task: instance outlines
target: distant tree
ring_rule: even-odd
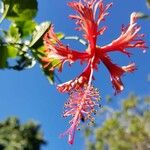
[[[41,145],[46,144],[42,134],[40,130],[40,126],[34,122],[32,121],[30,121],[24,124],[20,124],[20,122],[17,118],[13,117],[10,117],[4,121],[1,121],[0,124],[0,150],[40,150]]]
[[[103,122],[101,126],[96,125],[92,130],[87,127],[85,130],[87,149],[88,150],[150,150],[150,97],[141,98],[132,95],[122,102],[122,107],[120,111],[115,111],[111,108],[107,108],[103,111],[110,116]]]

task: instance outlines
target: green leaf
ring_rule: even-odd
[[[10,27],[9,30],[4,32],[5,36],[5,40],[10,43],[17,43],[20,39],[20,35],[19,30],[16,25],[16,24],[13,23]]]
[[[5,18],[7,14],[10,7],[10,5],[9,4],[5,4],[4,7],[4,11],[1,18],[0,19],[0,23],[2,23],[2,22]]]
[[[54,82],[54,75],[55,77],[53,70],[53,68],[57,67],[59,69],[61,66],[60,60],[56,59],[50,60],[50,61],[49,65],[45,68],[43,67],[44,65],[42,61],[42,57],[46,57],[46,55],[44,51],[45,50],[43,44],[43,37],[46,32],[47,32],[51,25],[49,22],[45,22],[36,27],[36,29],[33,34],[32,39],[29,46],[32,50],[32,52],[37,61],[41,64],[42,67],[41,67],[44,73],[47,77],[50,83],[53,84]],[[64,34],[62,33],[57,33],[57,35],[58,39],[62,39],[64,36]]]
[[[32,34],[35,28],[36,24],[36,22],[32,20],[27,20],[29,21],[19,21],[15,22],[17,27],[18,27],[20,33],[22,38],[23,38]]]
[[[52,84],[54,83],[54,73],[51,69],[52,65],[50,64],[48,64],[50,65],[45,68],[43,66],[42,57],[44,57],[45,56],[44,49],[45,51],[44,46],[40,46],[42,47],[38,47],[36,50],[32,50],[32,53],[35,59],[40,63],[41,67],[42,70],[44,74],[47,78],[51,85]]]
[[[52,71],[47,70],[49,69],[43,69],[43,71],[47,78],[51,85],[52,84],[54,83],[54,72]]]
[[[150,9],[150,0],[147,0],[146,4],[148,9]]]
[[[55,59],[51,60],[51,66],[50,67],[52,68],[57,67],[59,69],[61,66],[61,61],[58,59]]]
[[[2,69],[7,67],[7,51],[5,47],[3,46],[1,46],[0,49],[0,68],[2,68]]]
[[[6,46],[7,52],[7,57],[10,58],[15,58],[17,56],[18,50],[17,48],[12,45],[8,45]]]
[[[29,46],[30,47],[35,49],[43,45],[43,35],[47,32],[50,27],[51,23],[50,25],[50,22],[46,22],[42,23],[38,26],[36,26],[36,30],[34,32],[32,36],[32,39]]]
[[[15,58],[16,57],[18,52],[17,48],[16,48],[12,45],[9,45],[5,46],[0,46],[0,68],[5,69],[3,68],[7,68],[8,64],[7,60],[9,59],[7,58]]]
[[[23,124],[15,117],[10,117],[4,121],[1,121],[0,124],[0,150],[39,150],[41,146],[41,145],[46,144],[45,139],[44,141],[43,135],[40,128],[40,125],[35,122],[31,121],[26,122],[28,123]]]
[[[64,34],[60,32],[59,32],[57,33],[56,34],[57,38],[60,40],[64,38]]]
[[[10,5],[10,9],[9,9],[7,14],[6,17],[6,18],[11,20],[14,21],[22,21],[29,20],[33,19],[36,15],[38,7],[37,9],[37,5],[38,6],[37,0],[3,0],[4,4],[4,7],[6,7],[6,5]]]

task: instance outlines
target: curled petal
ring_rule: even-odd
[[[136,13],[134,13],[136,12],[132,13],[130,19],[130,23],[127,27],[123,26],[122,28],[122,32],[120,36],[115,40],[114,40],[109,44],[100,48],[102,53],[103,52],[117,51],[127,54],[129,57],[130,55],[131,54],[127,51],[125,50],[128,48],[139,48],[143,50],[144,51],[147,47],[145,43],[142,38],[143,38],[143,36],[145,35],[137,33],[141,30],[140,26],[138,26],[136,22],[137,18],[138,17]]]
[[[126,72],[127,72],[131,73],[135,71],[136,69],[135,63],[131,63],[133,64],[130,64],[126,66],[122,66],[122,69]]]
[[[110,78],[114,88],[115,88],[116,93],[117,93],[121,92],[124,88],[123,84],[121,80],[121,76],[125,73],[128,72],[132,72],[136,70],[135,64],[133,63],[126,66],[124,66],[120,67],[115,64],[112,63],[110,58],[105,54],[106,55],[101,56],[101,59],[102,61],[105,65],[109,71],[110,73]]]

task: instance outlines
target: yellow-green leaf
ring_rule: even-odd
[[[43,44],[43,36],[47,31],[50,27],[50,22],[46,22],[42,23],[40,25],[36,26],[36,28],[34,32],[33,33],[31,41],[29,47],[37,49],[35,48],[37,48],[42,46]]]
[[[9,45],[5,46],[0,46],[0,68],[6,68],[8,64],[7,60],[9,59],[7,58],[15,58],[16,57],[18,52],[17,48],[16,48],[12,45]]]

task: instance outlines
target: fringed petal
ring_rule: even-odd
[[[130,73],[136,70],[135,64],[133,63],[126,66],[124,66],[120,67],[115,64],[113,64],[110,58],[105,54],[106,55],[101,56],[101,60],[107,68],[109,70],[110,74],[110,78],[112,83],[115,90],[115,92],[116,94],[120,92],[124,89],[124,86],[121,80],[121,76],[125,73],[128,72]]]
[[[78,60],[82,61],[86,61],[89,56],[88,55],[86,52],[79,52],[71,49],[67,46],[62,43],[57,37],[56,32],[55,34],[54,29],[53,25],[52,25],[49,31],[45,34],[44,39],[45,50],[45,54],[46,56],[42,58],[43,64],[44,62],[44,66],[48,66],[50,64],[52,65],[51,69],[54,70],[52,69],[59,68],[57,69],[61,70],[63,65],[65,62],[69,62],[71,64]]]
[[[106,15],[108,15],[108,13],[106,13],[107,9],[113,4],[109,4],[105,6],[104,5],[102,0],[85,0],[82,2],[83,1],[77,2],[71,2],[67,4],[79,14],[77,15],[70,15],[71,20],[72,19],[76,19],[76,23],[79,27],[76,29],[81,30],[84,32],[84,38],[89,41],[91,53],[90,51],[91,55],[95,49],[96,45],[96,40],[98,35],[102,35],[106,28],[107,27],[102,27],[100,30],[98,27],[99,23],[103,20]],[[97,14],[98,11],[98,16]]]
[[[109,44],[100,48],[101,50],[101,52],[105,53],[110,52],[117,51],[127,54],[129,57],[130,55],[130,53],[125,49],[132,48],[139,48],[143,50],[144,52],[147,47],[144,41],[143,40],[144,35],[143,34],[139,34],[140,28],[141,30],[140,26],[138,26],[136,22],[137,18],[137,14],[134,12],[133,14],[132,12],[130,19],[130,23],[127,27],[123,26],[122,28],[122,32],[120,36],[115,40],[114,40]]]

